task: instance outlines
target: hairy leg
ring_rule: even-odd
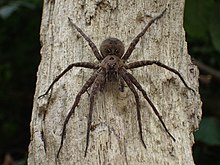
[[[123,75],[121,75],[128,86],[133,93],[135,97],[136,102],[137,116],[139,128],[140,133],[139,131],[141,141],[144,147],[146,148],[146,145],[143,139],[142,130],[141,116],[140,109],[140,102],[138,94],[134,86],[127,75],[123,73],[121,74]]]
[[[94,93],[91,93],[90,100],[89,114],[88,119],[87,127],[86,142],[86,146],[85,150],[84,157],[86,157],[89,143],[90,137],[90,133],[92,120],[92,116],[94,104]]]
[[[74,67],[82,67],[92,69],[98,69],[99,67],[99,66],[89,62],[79,62],[71,64],[70,64],[63,72],[56,77],[49,87],[46,92],[38,97],[38,99],[45,96],[46,95],[47,95],[50,90],[57,81],[66,73],[71,69]]]
[[[124,89],[125,85],[124,81],[120,76],[119,78],[119,88],[120,92],[124,92]]]
[[[59,155],[61,148],[62,148],[65,134],[66,126],[71,116],[75,113],[75,109],[79,102],[82,95],[83,94],[87,91],[90,86],[91,88],[91,86],[95,80],[97,76],[97,74],[95,74],[91,76],[83,86],[81,90],[79,92],[76,97],[73,105],[66,118],[64,122],[63,128],[61,136],[61,141],[59,149],[57,153],[57,157],[58,159]],[[98,69],[97,73],[99,71]]]
[[[147,30],[154,22],[162,17],[166,10],[166,8],[161,14],[157,16],[150,20],[143,30],[133,39],[124,55],[122,58],[122,59],[126,61],[130,56],[134,49],[136,45],[139,41],[141,37],[145,34]]]
[[[96,46],[88,36],[75,24],[73,23],[72,19],[68,17],[68,19],[71,25],[76,28],[76,29],[83,37],[88,43],[97,59],[98,59],[100,62],[103,58],[99,52],[98,48]]]
[[[90,102],[89,113],[87,127],[86,144],[86,146],[84,156],[86,157],[89,144],[90,136],[90,132],[91,128],[92,118],[94,103],[94,98],[98,91],[100,91],[100,90],[105,82],[105,72],[102,70],[103,71],[99,72],[93,84],[92,83],[90,98]]]
[[[138,88],[137,89],[141,91],[144,97],[150,105],[152,108],[154,112],[158,118],[164,128],[167,133],[172,139],[174,142],[175,140],[175,139],[172,135],[168,130],[166,126],[161,117],[161,116],[156,108],[152,102],[149,97],[148,97],[146,92],[135,78],[134,78],[132,74],[131,74],[126,71],[126,74],[134,85]]]
[[[185,86],[186,87],[190,90],[194,92],[195,94],[195,91],[187,85],[187,84],[179,72],[176,70],[158,61],[151,61],[147,60],[145,61],[139,61],[127,64],[125,67],[127,69],[131,69],[141,67],[155,64],[156,65],[164,68],[172,72],[178,76],[181,80]]]

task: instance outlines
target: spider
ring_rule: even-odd
[[[156,65],[172,72],[177,75],[185,86],[187,88],[195,93],[193,89],[189,87],[181,75],[178,71],[165,65],[158,61],[152,61],[146,60],[138,61],[130,63],[126,63],[133,51],[140,38],[144,35],[149,27],[157,20],[161,18],[165,14],[166,8],[162,13],[150,20],[143,30],[133,39],[125,53],[124,52],[124,45],[119,39],[115,38],[108,38],[102,42],[100,48],[100,52],[91,39],[68,17],[70,25],[76,29],[88,43],[92,50],[95,56],[99,62],[99,64],[95,64],[90,62],[78,62],[70,64],[63,72],[56,77],[47,90],[44,94],[38,97],[38,99],[48,94],[51,89],[56,82],[65,74],[74,67],[80,67],[84,68],[95,69],[94,73],[86,82],[76,96],[74,103],[65,120],[64,123],[61,136],[61,140],[59,149],[57,153],[57,159],[58,157],[63,145],[66,128],[67,125],[71,116],[75,113],[75,109],[79,103],[82,95],[90,88],[91,92],[89,96],[90,101],[87,127],[86,138],[86,144],[84,156],[86,157],[87,152],[89,144],[90,137],[90,133],[92,118],[94,103],[94,97],[98,91],[102,91],[104,88],[106,83],[113,81],[118,82],[119,90],[123,92],[125,84],[125,82],[134,95],[136,103],[137,117],[140,139],[145,149],[146,145],[143,139],[142,130],[141,116],[140,109],[140,101],[139,96],[136,89],[140,91],[145,99],[149,104],[158,118],[167,134],[168,134],[173,141],[175,141],[175,139],[171,133],[169,132],[158,111],[148,96],[146,92],[140,84],[132,74],[126,70],[131,69],[152,65]]]

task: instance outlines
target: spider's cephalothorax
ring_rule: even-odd
[[[123,43],[119,40],[115,38],[109,38],[103,41],[100,48],[100,51],[87,35],[77,26],[73,23],[71,19],[69,18],[70,25],[74,27],[84,38],[88,43],[92,50],[95,56],[100,63],[97,65],[93,63],[89,62],[78,62],[71,64],[59,75],[55,79],[51,84],[45,93],[38,98],[40,98],[48,94],[48,93],[55,83],[67,72],[74,67],[82,67],[96,70],[94,74],[88,79],[76,96],[75,100],[72,107],[67,116],[64,122],[63,128],[61,136],[61,141],[59,149],[57,153],[57,159],[59,156],[59,154],[63,145],[66,128],[68,122],[72,114],[74,114],[76,107],[79,103],[81,97],[90,87],[90,94],[89,96],[90,100],[89,113],[87,127],[86,141],[85,156],[86,156],[89,143],[90,133],[92,118],[94,102],[94,97],[98,91],[102,90],[105,86],[106,82],[115,81],[119,82],[119,90],[123,91],[124,84],[125,82],[134,95],[136,103],[137,118],[139,129],[140,138],[143,145],[146,148],[145,142],[144,142],[142,134],[142,129],[140,107],[140,101],[139,96],[137,90],[139,90],[142,94],[145,99],[149,104],[161,123],[163,127],[169,136],[175,141],[175,139],[168,130],[161,116],[143,88],[133,75],[126,70],[130,69],[137,68],[150,65],[156,65],[172,72],[178,76],[185,86],[187,88],[195,93],[195,91],[187,85],[185,81],[178,71],[168,66],[157,61],[147,60],[138,61],[130,63],[124,63],[128,60],[140,38],[145,34],[147,30],[151,25],[155,21],[162,17],[165,12],[165,9],[161,14],[154,18],[150,20],[143,30],[133,39],[125,53],[124,52],[124,47]]]
[[[118,39],[116,38],[109,38],[105,40],[104,40],[101,45],[100,48],[101,53],[104,58],[100,64],[100,66],[105,72],[107,81],[117,81],[118,79],[118,73],[120,69],[124,66],[124,62],[123,61],[120,57],[123,55],[124,51],[124,46],[122,42]]]

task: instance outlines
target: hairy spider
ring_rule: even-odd
[[[168,70],[172,72],[178,76],[185,86],[187,88],[195,93],[195,91],[187,85],[183,78],[178,71],[165,65],[158,61],[152,61],[146,60],[138,61],[130,63],[126,63],[126,62],[130,56],[139,40],[146,32],[153,22],[161,18],[165,12],[165,9],[161,14],[153,18],[149,22],[141,32],[133,39],[128,48],[124,54],[124,45],[119,39],[115,38],[108,38],[102,42],[100,48],[100,53],[96,46],[91,40],[78,26],[74,24],[70,18],[68,18],[71,26],[73,26],[82,36],[88,43],[99,62],[97,65],[90,62],[77,62],[70,65],[59,75],[55,79],[51,84],[45,93],[38,98],[40,98],[48,94],[48,93],[55,83],[67,72],[74,67],[80,67],[92,69],[96,70],[94,74],[88,79],[76,96],[74,103],[66,118],[64,122],[62,133],[61,141],[59,149],[57,153],[57,159],[63,145],[66,127],[71,115],[75,113],[75,109],[79,102],[82,95],[90,88],[91,92],[89,97],[90,99],[89,113],[87,127],[86,141],[85,156],[86,156],[89,143],[90,133],[92,118],[94,102],[94,97],[98,91],[102,90],[107,82],[114,81],[118,82],[120,91],[123,91],[124,85],[124,81],[130,89],[134,95],[136,103],[137,117],[139,129],[140,139],[144,147],[146,148],[142,133],[142,127],[140,109],[140,100],[136,88],[141,92],[143,96],[150,105],[156,115],[167,133],[175,142],[175,139],[168,130],[161,116],[143,88],[133,75],[126,70],[129,69],[137,68],[154,64]]]

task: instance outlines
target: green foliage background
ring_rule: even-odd
[[[25,164],[30,135],[29,134],[29,124],[31,117],[32,103],[35,86],[37,68],[40,61],[40,49],[39,34],[42,6],[42,2],[38,0],[4,0],[0,2],[0,92],[0,132],[2,136],[0,136],[0,163],[3,162],[5,153],[10,153],[17,164]],[[216,70],[218,75],[220,68],[220,1],[216,0],[186,0],[186,4],[184,22],[185,29],[187,34],[187,38],[189,53],[192,57],[201,62]],[[195,134],[196,143],[193,148],[195,163],[199,165],[220,165],[220,88],[219,86],[220,80],[214,75],[201,68],[201,77],[209,77],[208,82],[200,80],[200,91],[203,102],[203,117],[199,130]]]
[[[27,149],[30,137],[29,132],[29,125],[31,117],[32,104],[35,87],[37,67],[40,61],[40,57],[39,53],[40,49],[39,38],[39,33],[42,7],[40,1],[26,0],[21,1],[0,1],[0,106],[0,159],[0,164],[2,164],[5,153],[10,153],[15,160],[17,160],[17,164],[25,162],[27,153]]]
[[[185,11],[184,24],[187,35],[188,48],[189,54],[197,60],[210,67],[216,71],[214,72],[207,72],[207,70],[202,67],[199,67],[200,71],[200,92],[203,103],[203,118],[200,124],[200,128],[195,134],[196,143],[193,148],[194,154],[194,159],[196,164],[201,165],[220,165],[220,78],[219,80],[220,72],[220,0],[186,0]],[[208,82],[202,81],[202,77],[206,77],[212,78]]]

